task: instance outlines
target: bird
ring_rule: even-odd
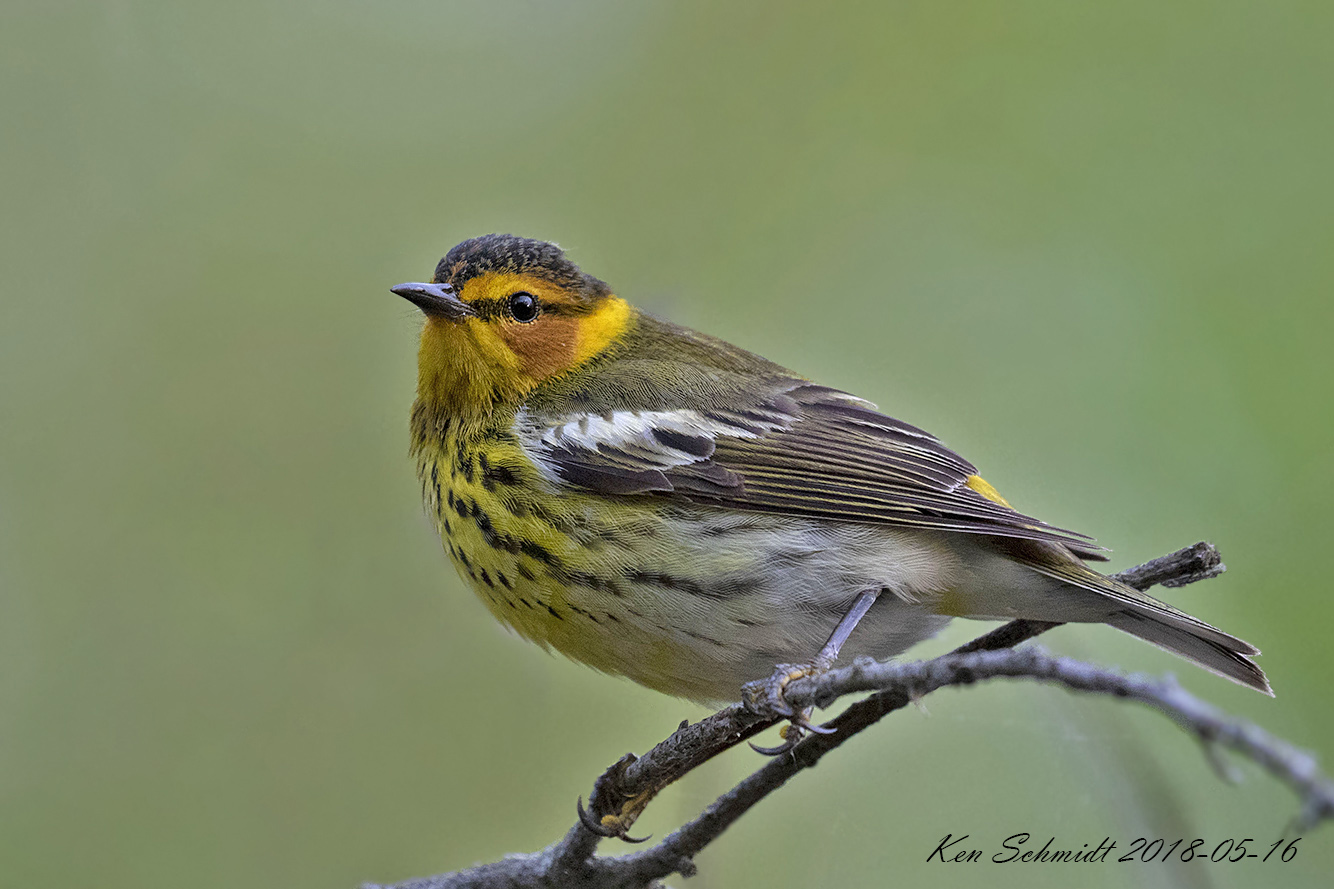
[[[887,415],[857,395],[817,383],[736,345],[638,310],[600,279],[584,272],[553,242],[491,233],[458,243],[440,260],[430,281],[391,287],[423,313],[410,446],[426,507],[458,572],[494,616],[526,639],[604,672],[701,704],[737,700],[743,686],[769,676],[777,682],[828,669],[836,657],[894,658],[957,618],[1108,624],[1242,685],[1273,695],[1252,645],[1089,567],[1107,553],[1088,536],[1051,526],[1016,510],[968,462],[931,434]]]

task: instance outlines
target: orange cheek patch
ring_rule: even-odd
[[[578,325],[578,318],[547,315],[530,324],[503,324],[499,332],[501,337],[519,360],[520,370],[532,379],[540,381],[569,369],[574,362]]]

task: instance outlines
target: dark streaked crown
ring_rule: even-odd
[[[438,264],[433,279],[434,283],[449,283],[459,292],[469,279],[488,272],[526,274],[543,278],[563,287],[579,293],[589,300],[610,294],[610,287],[600,280],[584,273],[553,243],[505,234],[490,234],[464,241],[452,248]]]

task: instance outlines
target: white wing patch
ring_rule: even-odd
[[[516,416],[514,430],[520,442],[531,455],[557,448],[593,451],[611,449],[639,455],[660,454],[662,459],[652,461],[664,466],[683,465],[699,460],[698,455],[664,443],[654,432],[672,433],[711,440],[717,437],[754,438],[785,425],[777,421],[750,424],[744,427],[705,416],[698,411],[683,409],[667,411],[614,411],[608,414],[581,414],[570,417],[557,426],[535,424],[525,409]]]
[[[626,448],[642,447],[657,450],[664,448],[653,435],[654,430],[714,438],[720,435],[744,438],[757,437],[754,431],[708,418],[693,410],[684,409],[668,411],[615,411],[608,415],[581,415],[561,425],[543,430],[541,436],[542,443],[554,446],[575,446],[596,451],[599,446]]]

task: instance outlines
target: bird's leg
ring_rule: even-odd
[[[826,734],[832,730],[813,725],[810,720],[814,707],[807,707],[798,713],[787,703],[784,694],[787,685],[794,680],[827,672],[838,658],[841,649],[860,621],[876,601],[881,591],[877,590],[860,592],[842,617],[814,659],[806,664],[779,664],[769,678],[748,683],[743,688],[743,699],[748,707],[756,712],[787,717],[791,723],[783,728],[783,743],[777,747],[767,748],[751,744],[756,751],[768,755],[778,755],[792,749],[800,740],[804,731]]]
[[[813,674],[827,671],[837,659],[842,647],[858,624],[878,598],[880,590],[861,592],[836,626],[811,665]]]

